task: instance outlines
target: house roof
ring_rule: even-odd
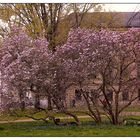
[[[123,13],[124,15],[124,23],[125,27],[140,27],[140,12],[127,12]]]
[[[92,18],[94,20],[96,18],[97,18],[96,21],[96,26],[98,26],[102,24],[103,23],[108,22],[108,27],[110,28],[114,27],[112,28],[127,27],[125,28],[135,27],[140,27],[140,12],[94,12],[92,13],[86,13],[83,19],[83,21],[87,23],[92,22]],[[67,18],[70,22],[74,22],[75,21],[74,14],[75,13],[71,13]],[[82,17],[82,13],[78,13],[79,18],[81,15]],[[111,18],[106,18],[109,17]],[[97,17],[98,15],[98,19]]]

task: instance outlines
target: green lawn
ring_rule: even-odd
[[[16,111],[21,115],[19,117],[13,116],[7,114],[3,115],[0,116],[0,121],[4,120],[8,120],[23,119],[27,119],[29,118],[25,117],[25,114],[30,114],[31,111],[32,113],[32,109],[28,109],[28,110],[23,111],[25,112],[20,111]],[[70,109],[70,111],[79,116],[83,116],[84,115],[85,117],[86,114],[82,112],[87,110],[77,109]],[[128,107],[126,110],[125,108],[125,112],[140,112],[140,107],[138,106],[134,106],[136,107]],[[44,112],[40,112],[36,114],[33,116],[39,118],[41,117],[44,117],[45,115],[45,113]],[[56,117],[66,117],[66,115],[64,114],[54,113],[52,114]]]
[[[27,122],[0,124],[0,136],[44,136],[51,136],[49,137],[56,136],[100,136],[140,136],[140,126],[115,126],[108,123],[105,121],[108,121],[106,117],[104,116],[102,116],[102,118],[105,123],[99,126],[95,124],[91,118],[86,118],[82,119],[81,117],[82,124],[79,126],[78,127],[74,126],[57,126],[50,122],[46,124],[43,122]],[[21,119],[25,119],[24,114],[21,114],[21,117],[17,118],[14,116],[2,115],[0,118],[0,120],[10,120]],[[125,116],[125,118],[131,118],[140,119],[140,116]],[[37,114],[36,113],[36,117],[43,117],[44,115],[42,112]],[[75,113],[79,116],[86,115],[84,114],[74,110]],[[66,115],[62,114],[58,114],[55,116],[59,117],[63,117]],[[64,119],[61,121],[69,121],[65,119]],[[132,108],[128,108],[131,110],[132,112]],[[136,110],[138,111],[137,107],[136,109]],[[72,120],[74,119],[70,119],[68,120]]]
[[[4,124],[0,124],[0,136],[33,136],[31,137],[40,136],[51,136],[49,137],[56,136],[96,136],[140,136],[140,127],[138,126],[115,126],[108,124],[104,124],[100,126],[95,125],[94,123],[84,119],[84,120],[81,125],[77,127],[78,126],[55,126],[54,124],[50,123],[46,124],[42,122],[28,122],[16,123]]]
[[[25,119],[29,119],[30,118],[24,116],[27,115],[32,114],[29,112],[33,111],[31,110],[32,109],[28,110],[22,111],[24,112],[17,110],[19,111],[15,111],[19,114],[19,116],[8,114],[4,114],[0,116],[0,121],[13,120],[20,119],[20,120]],[[46,116],[46,114],[42,111],[37,113],[33,116],[36,118],[41,118]],[[69,117],[67,115],[60,113],[52,113],[53,116],[58,117]],[[72,112],[77,115],[80,116],[85,116],[86,114],[82,112],[73,110]]]
[[[140,112],[140,106],[131,106],[127,108],[123,111],[130,112]]]

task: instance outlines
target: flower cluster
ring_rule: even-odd
[[[106,30],[97,31],[85,29],[79,29],[81,28],[71,30],[68,36],[68,40],[64,45],[56,47],[55,53],[48,49],[48,41],[44,38],[33,39],[26,34],[21,28],[15,27],[11,29],[11,33],[4,39],[2,47],[0,49],[0,67],[2,84],[7,86],[7,90],[10,94],[14,90],[22,92],[33,90],[32,86],[36,87],[36,91],[33,92],[43,93],[45,95],[51,94],[56,97],[60,96],[61,98],[65,96],[66,90],[70,85],[75,84],[82,84],[93,75],[98,75],[106,66],[109,60],[115,58],[116,62],[116,58],[124,56],[130,56],[128,60],[134,57],[134,53],[130,50],[137,51],[139,44],[140,33],[139,29],[131,29],[127,31],[123,32]],[[2,87],[5,88],[5,86]]]

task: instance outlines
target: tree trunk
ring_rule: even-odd
[[[70,116],[73,117],[76,122],[77,125],[80,125],[81,123],[77,116],[74,114],[70,112],[64,110],[61,112],[65,113],[65,114]]]
[[[87,104],[88,109],[90,113],[91,114],[87,114],[94,119],[97,124],[100,124],[102,122],[100,113],[97,107],[96,106],[94,101],[90,99],[89,99],[88,95],[83,93],[83,96]],[[92,110],[91,106],[90,101],[92,102],[95,108],[96,112]]]
[[[35,102],[34,107],[37,109],[41,108],[40,107],[40,98],[39,94],[35,94]]]
[[[21,111],[24,111],[25,109],[25,103],[26,102],[22,101],[20,107]]]
[[[25,109],[25,103],[24,98],[24,94],[20,92],[19,96],[20,100],[20,107],[21,111],[24,111]]]
[[[111,121],[113,122],[110,122],[114,125],[118,125],[119,123],[119,116],[118,115],[116,116],[111,116]]]
[[[119,111],[118,113],[119,105],[119,93],[116,93],[115,98],[115,124],[117,125],[119,122]]]
[[[52,97],[48,96],[48,110],[52,110],[52,103],[51,98]]]

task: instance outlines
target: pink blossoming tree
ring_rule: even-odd
[[[61,46],[57,46],[55,53],[48,49],[48,44],[47,40],[43,38],[33,39],[28,36],[21,28],[14,27],[9,35],[4,40],[0,52],[1,89],[1,94],[9,99],[9,102],[3,104],[2,108],[4,109],[10,104],[14,102],[23,103],[22,106],[30,104],[25,101],[27,92],[32,91],[35,97],[40,97],[40,96],[51,99],[53,103],[56,107],[59,113],[63,113],[71,116],[76,120],[76,124],[80,124],[80,122],[76,115],[68,111],[65,103],[67,94],[66,92],[69,87],[73,85],[77,85],[81,89],[81,93],[85,100],[88,110],[87,114],[91,116],[97,123],[101,123],[101,112],[103,111],[106,116],[110,119],[111,123],[116,124],[120,123],[120,113],[139,97],[135,94],[138,87],[137,70],[137,60],[139,53],[140,37],[140,33],[139,29],[131,29],[124,32],[105,30],[97,31],[85,29],[79,29],[71,30],[68,36],[67,42]],[[128,102],[122,104],[120,101],[121,96],[124,92],[130,97]],[[46,109],[37,106],[35,107],[46,112],[46,118],[49,117]],[[95,89],[91,92],[88,91],[90,84]],[[113,96],[113,101],[109,97],[109,92],[112,92]],[[9,106],[15,107],[14,104]],[[55,121],[54,117],[50,117]]]

